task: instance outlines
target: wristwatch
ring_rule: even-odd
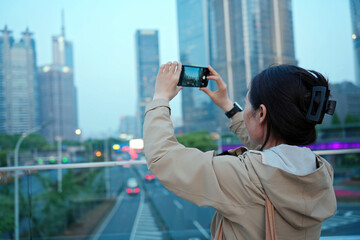
[[[239,112],[243,111],[243,108],[236,102],[235,101],[233,105],[235,106],[230,110],[231,111],[225,112],[225,114],[228,118],[232,118],[237,112]]]

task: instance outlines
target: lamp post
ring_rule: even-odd
[[[82,130],[78,128],[74,131],[75,133],[78,137],[78,139],[80,143],[80,152],[81,150],[82,145],[80,135],[81,137],[82,131]],[[73,159],[72,160],[77,162],[77,158],[76,154],[77,156],[77,151],[74,151],[73,155]]]
[[[109,171],[109,167],[105,167],[105,175],[106,191],[106,198],[109,199],[110,197],[110,182]],[[108,137],[105,138],[104,147],[104,152],[105,154],[104,161],[108,162],[109,160],[109,151]]]
[[[58,164],[62,164],[62,138],[61,136],[57,136],[56,135],[55,140],[57,140],[57,148],[58,160]],[[58,188],[58,192],[62,192],[62,170],[63,169],[59,168],[57,174]]]
[[[14,197],[15,207],[14,211],[15,219],[15,240],[18,240],[19,238],[19,195],[18,190],[19,192],[18,174],[18,170],[16,170],[14,176]],[[18,139],[14,152],[14,166],[17,167],[18,165],[18,154],[20,147],[21,144],[26,137],[31,134],[38,131],[44,127],[44,125],[41,126],[37,127],[36,127],[26,132],[22,133],[21,137]]]

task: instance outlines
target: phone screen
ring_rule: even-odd
[[[209,71],[208,68],[200,67],[193,66],[183,65],[182,70],[179,81],[178,86],[191,87],[206,87],[208,82],[209,81],[205,78],[209,75]]]

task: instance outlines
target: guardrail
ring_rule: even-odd
[[[13,167],[15,166],[9,167],[0,167],[0,172],[7,172],[21,170],[25,171],[38,170],[62,169],[83,168],[89,168],[104,167],[124,165],[139,165],[146,164],[146,160],[133,160],[129,161],[112,161],[98,162],[76,163],[57,164],[37,165],[19,166]],[[345,154],[360,153],[360,149],[338,149],[336,150],[320,150],[312,151],[316,154],[321,155],[336,155]]]

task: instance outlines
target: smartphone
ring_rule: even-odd
[[[207,87],[208,83],[208,81],[207,77],[209,74],[209,69],[204,67],[200,67],[187,65],[183,65],[179,81],[177,85],[179,86],[188,87]]]

